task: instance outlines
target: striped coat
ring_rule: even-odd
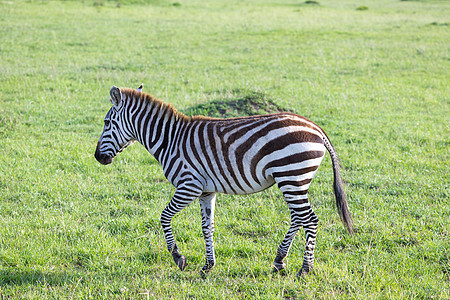
[[[106,116],[104,129],[98,143],[95,155],[98,161],[104,164],[111,163],[116,155],[133,142],[138,141],[161,163],[165,176],[176,188],[175,194],[161,215],[161,223],[164,231],[168,249],[173,256],[175,263],[183,270],[186,265],[186,258],[180,254],[171,230],[171,221],[174,215],[198,197],[202,213],[202,227],[206,245],[206,263],[202,270],[203,276],[215,265],[215,258],[213,242],[215,198],[217,192],[229,194],[249,194],[264,190],[276,183],[282,193],[291,213],[291,225],[284,239],[278,248],[274,263],[274,270],[282,270],[285,266],[284,260],[298,230],[303,226],[306,236],[306,246],[302,269],[299,274],[308,272],[313,268],[315,243],[318,219],[308,201],[308,188],[327,150],[331,155],[334,173],[334,189],[338,211],[345,226],[352,232],[352,223],[346,201],[338,165],[337,155],[328,137],[320,127],[307,119],[293,113],[285,113],[228,119],[217,119],[202,117],[189,118],[178,112],[172,107],[145,93],[129,89],[120,89],[113,87],[110,92],[113,106]]]

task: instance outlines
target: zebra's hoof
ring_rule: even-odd
[[[278,272],[284,269],[285,269],[286,265],[284,262],[278,263],[279,262],[274,262],[273,272],[274,270],[274,272]]]
[[[187,264],[186,263],[186,259],[184,255],[181,255],[181,256],[177,258],[176,263],[180,270],[182,271],[186,268]]]
[[[204,268],[200,271],[200,275],[202,279],[206,279],[208,274],[210,270],[211,269],[204,269]]]
[[[312,268],[303,268],[298,272],[297,277],[298,278],[314,273],[312,271]]]

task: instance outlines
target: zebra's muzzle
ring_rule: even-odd
[[[112,163],[113,159],[114,158],[106,154],[101,153],[100,150],[100,143],[98,143],[97,146],[96,150],[94,155],[97,161],[104,165],[106,165]]]

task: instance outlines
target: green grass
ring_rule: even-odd
[[[318,6],[299,1],[97,1],[0,1],[0,298],[63,299],[241,298],[282,299],[339,298],[350,299],[450,299],[449,233],[450,229],[449,123],[450,109],[449,3],[445,1],[320,1]],[[178,271],[166,249],[158,217],[175,190],[167,183],[157,162],[139,145],[133,145],[108,166],[99,165],[92,156],[110,103],[108,97],[111,85],[135,87],[144,81],[144,90],[184,111],[215,108],[210,103],[242,99],[247,95],[226,95],[225,91],[254,91],[283,108],[290,109],[318,123],[328,134],[340,156],[350,209],[354,217],[356,235],[346,235],[333,203],[331,159],[325,159],[311,187],[311,202],[320,220],[316,252],[315,274],[297,280],[295,276],[301,266],[304,243],[302,231],[295,240],[285,274],[271,274],[271,263],[289,223],[289,213],[276,187],[251,196],[218,195],[215,233],[217,265],[205,281],[198,274],[205,260],[199,206],[194,203],[174,218],[173,228],[181,250],[190,263],[184,272]]]

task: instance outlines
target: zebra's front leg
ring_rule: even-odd
[[[206,276],[206,275],[215,264],[215,257],[213,241],[214,223],[214,214],[216,194],[214,193],[204,193],[199,197],[199,201],[201,209],[202,221],[202,231],[204,236],[206,249],[206,261],[205,265],[202,269],[201,273],[202,277]]]
[[[161,223],[164,233],[167,245],[168,251],[171,253],[176,264],[180,269],[180,270],[184,270],[186,266],[186,260],[185,256],[180,254],[172,232],[171,223],[172,219],[174,215],[192,202],[196,198],[201,194],[200,190],[195,190],[191,188],[177,188],[176,192],[170,202],[162,212],[161,217]]]

